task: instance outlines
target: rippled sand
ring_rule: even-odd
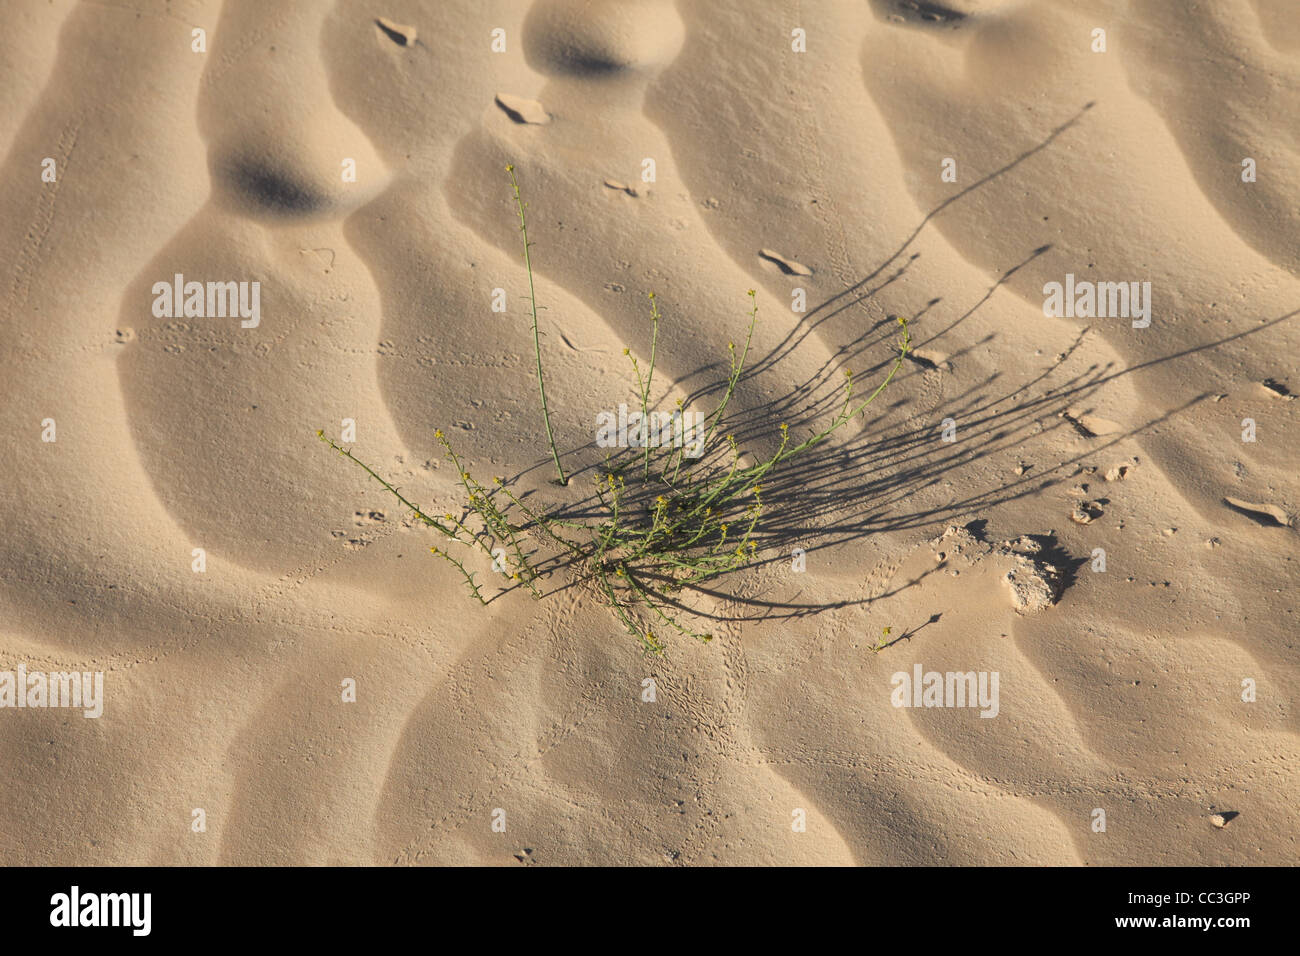
[[[745,0],[302,3],[17,0],[0,31],[0,317],[4,322],[0,669],[104,671],[105,713],[1,708],[3,863],[439,863],[1280,864],[1297,858],[1297,640],[1300,297],[1300,22],[1285,0],[1123,3],[1064,0],[756,4]],[[356,451],[433,510],[452,507],[457,488],[433,435],[444,428],[476,469],[554,496],[535,398],[525,276],[505,166],[512,161],[528,198],[551,408],[562,452],[590,466],[594,415],[634,396],[623,348],[649,354],[646,291],[659,295],[661,402],[693,397],[724,373],[728,342],[744,335],[747,288],[758,290],[761,373],[741,384],[736,410],[770,425],[846,363],[867,381],[883,373],[899,315],[911,317],[916,354],[854,432],[791,482],[781,542],[807,550],[803,574],[779,551],[708,598],[720,638],[648,660],[588,590],[473,604],[400,507],[315,439],[356,421]],[[892,706],[890,676],[914,667],[1000,674],[1000,711]],[[261,322],[154,315],[154,283],[186,279],[260,282]],[[1075,279],[1151,283],[1151,322],[1044,315],[1044,285]],[[1006,577],[1052,564],[1061,576],[1055,605],[1017,609]],[[1040,550],[1019,562],[1021,535]]]

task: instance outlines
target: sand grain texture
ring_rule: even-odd
[[[320,2],[13,2],[0,32],[0,320],[4,323],[0,669],[104,671],[105,712],[0,708],[0,863],[13,864],[1289,864],[1300,850],[1297,585],[1300,441],[1300,148],[1300,30],[1286,4],[1241,0],[1198,5],[1065,0],[756,4],[742,1]],[[454,507],[457,483],[433,436],[443,428],[483,479],[505,474],[546,501],[556,496],[537,409],[524,271],[505,164],[514,163],[527,198],[551,409],[562,453],[591,467],[594,414],[635,397],[623,350],[649,355],[648,291],[664,312],[653,400],[706,407],[757,290],[756,368],[734,397],[751,455],[771,452],[774,428],[844,367],[873,382],[891,362],[897,315],[910,318],[915,352],[880,400],[808,469],[785,479],[772,550],[704,599],[719,634],[710,646],[672,639],[665,659],[646,658],[589,588],[473,604],[404,509],[315,439],[355,421],[355,450],[433,512]],[[262,321],[154,315],[152,286],[186,279],[260,282]],[[1044,284],[1077,279],[1152,283],[1152,321],[1044,315]],[[1000,711],[893,706],[891,676],[924,670],[999,672]],[[793,26],[807,30],[807,53],[790,48]]]

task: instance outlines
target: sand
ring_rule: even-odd
[[[313,3],[17,0],[0,31],[0,222],[4,537],[0,538],[0,671],[103,673],[103,710],[1,707],[0,863],[9,864],[1288,864],[1298,853],[1297,643],[1300,282],[1299,22],[1286,0],[1130,4],[1063,0],[754,4],[743,0]],[[455,507],[458,488],[433,434],[441,427],[476,470],[558,502],[536,400],[525,274],[505,163],[514,163],[528,206],[550,407],[561,452],[589,482],[595,414],[635,399],[624,349],[649,354],[648,291],[664,313],[654,399],[706,408],[755,288],[762,373],[741,382],[735,411],[773,427],[804,388],[850,365],[865,384],[885,374],[900,315],[909,319],[915,349],[883,396],[808,467],[788,475],[762,559],[701,597],[718,633],[709,645],[671,637],[664,657],[647,657],[590,588],[558,586],[539,602],[512,590],[480,608],[429,550],[433,533],[315,437],[318,427],[346,444],[433,512]],[[184,280],[260,284],[258,321],[157,310],[154,288]],[[925,672],[997,675],[997,707],[929,706],[900,685]],[[1136,282],[1132,314],[1045,314],[1046,285]],[[759,427],[745,451],[761,456],[773,439]]]

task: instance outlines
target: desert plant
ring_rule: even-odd
[[[653,653],[661,653],[665,644],[655,635],[669,629],[707,642],[713,636],[684,624],[681,593],[746,566],[757,557],[756,535],[764,509],[761,484],[773,471],[802,455],[862,413],[893,379],[911,346],[907,321],[898,319],[902,332],[890,372],[865,399],[855,399],[853,375],[846,370],[842,404],[827,424],[795,442],[786,423],[779,424],[779,445],[771,456],[744,466],[733,435],[726,433],[726,412],[746,366],[758,313],[755,290],[749,290],[749,319],[743,346],[728,345],[730,370],[716,409],[704,419],[703,453],[689,462],[681,443],[652,450],[648,417],[661,317],[654,292],[649,293],[652,350],[645,370],[626,347],[637,382],[642,418],[638,451],[606,466],[594,480],[592,497],[566,508],[534,508],[498,477],[487,487],[474,478],[441,429],[434,432],[447,461],[454,468],[465,497],[456,514],[431,515],[319,429],[316,436],[359,466],[419,519],[446,539],[430,550],[453,566],[476,601],[488,603],[473,573],[453,551],[481,551],[516,585],[541,598],[538,582],[563,568],[574,582],[593,585],[625,629]],[[545,393],[536,302],[524,204],[512,166],[507,166],[522,232],[542,416],[561,485],[568,484],[554,441]]]
[[[529,297],[533,340],[536,362],[536,372],[540,397],[541,410],[548,441],[557,471],[559,485],[567,485],[567,480],[555,445],[545,390],[541,354],[534,279],[531,262],[530,245],[527,234],[525,207],[514,171],[514,164],[507,164],[506,169],[509,174],[519,219],[522,238],[523,255],[529,282]]]

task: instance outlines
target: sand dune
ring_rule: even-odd
[[[491,0],[485,3],[16,2],[0,35],[0,245],[6,447],[0,556],[0,670],[104,672],[104,713],[0,707],[5,864],[1288,864],[1297,858],[1297,593],[1300,299],[1297,21],[1286,3],[1250,0],[1201,5],[1060,0],[757,4],[731,0]],[[697,599],[719,636],[707,646],[678,636],[661,659],[644,655],[590,587],[557,587],[539,602],[515,590],[477,606],[406,509],[316,439],[317,428],[343,441],[433,514],[457,507],[458,479],[434,436],[442,428],[479,477],[504,476],[537,501],[557,502],[535,389],[527,287],[506,163],[524,187],[556,444],[584,484],[601,465],[594,416],[636,398],[631,356],[650,354],[649,291],[662,312],[653,402],[711,408],[755,289],[754,367],[733,398],[746,454],[770,454],[782,421],[824,422],[842,368],[875,383],[892,363],[897,316],[908,317],[914,349],[881,399],[804,468],[771,477],[776,508],[759,562]],[[998,674],[997,707],[899,705],[896,677],[921,672]],[[156,283],[259,283],[257,319],[159,310]],[[1052,313],[1045,288],[1097,288],[1094,308]]]

